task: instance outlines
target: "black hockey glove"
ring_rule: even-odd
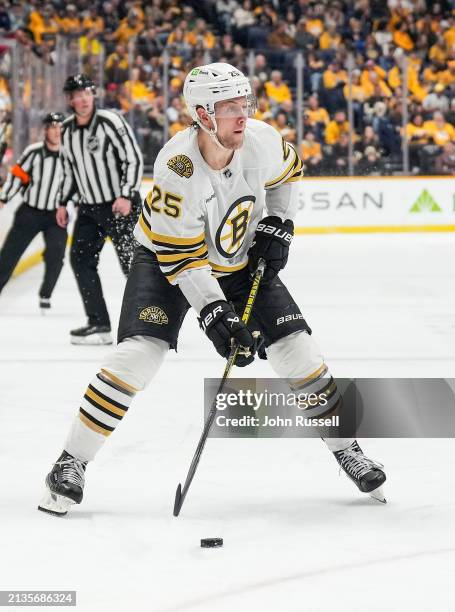
[[[228,358],[232,347],[232,340],[238,343],[244,350],[238,354],[235,363],[238,367],[243,367],[251,363],[254,359],[254,354],[257,348],[257,341],[230,304],[222,299],[209,304],[202,309],[198,320],[201,328],[212,342],[220,355],[225,358]]]
[[[249,259],[249,269],[252,274],[256,272],[260,258],[264,259],[266,263],[265,272],[263,278],[263,282],[270,282],[286,265],[288,258],[289,247],[294,234],[294,226],[293,221],[288,219],[283,222],[278,216],[268,216],[261,220],[258,225],[252,245],[248,251]]]

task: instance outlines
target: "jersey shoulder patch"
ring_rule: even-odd
[[[189,179],[193,175],[194,169],[193,163],[190,158],[186,155],[182,154],[177,154],[169,159],[166,164],[169,169],[173,171],[181,177]]]

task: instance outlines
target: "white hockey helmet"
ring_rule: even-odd
[[[217,128],[215,117],[215,106],[216,102],[227,100],[238,97],[245,96],[247,101],[249,115],[254,111],[254,98],[249,80],[240,70],[229,64],[220,62],[197,67],[191,70],[186,77],[183,90],[183,95],[191,117],[201,128],[212,136],[217,144],[221,146],[216,136]],[[214,125],[214,130],[209,130],[203,126],[197,112],[197,108],[201,106],[207,111]]]

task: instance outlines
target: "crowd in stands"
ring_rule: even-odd
[[[162,143],[164,123],[168,124],[170,137],[191,123],[181,96],[185,73],[194,66],[213,61],[228,61],[251,75],[257,101],[256,117],[273,125],[284,138],[298,147],[309,175],[347,175],[350,149],[355,174],[389,174],[403,170],[403,115],[406,105],[409,121],[404,128],[409,144],[409,169],[416,174],[455,174],[455,0],[294,0],[290,3],[277,0],[194,0],[102,1],[76,0],[71,4],[58,0],[52,2],[0,0],[0,29],[3,37],[14,37],[49,64],[55,62],[57,35],[65,35],[68,46],[82,57],[82,68],[98,82],[104,106],[126,114],[133,125],[149,166]],[[297,143],[296,53],[303,52],[303,140]],[[164,96],[164,49],[169,53],[169,87],[167,105]],[[0,109],[9,103],[7,79],[0,74]],[[352,126],[348,120],[348,97],[352,95]],[[250,61],[250,49],[254,49],[254,66]]]

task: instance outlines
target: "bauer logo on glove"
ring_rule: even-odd
[[[248,252],[249,258],[249,270],[254,275],[261,257],[266,263],[266,267],[263,278],[266,283],[271,281],[285,266],[287,262],[290,244],[294,234],[294,225],[292,221],[288,219],[283,222],[278,216],[270,216],[265,218],[258,224],[253,243]]]

